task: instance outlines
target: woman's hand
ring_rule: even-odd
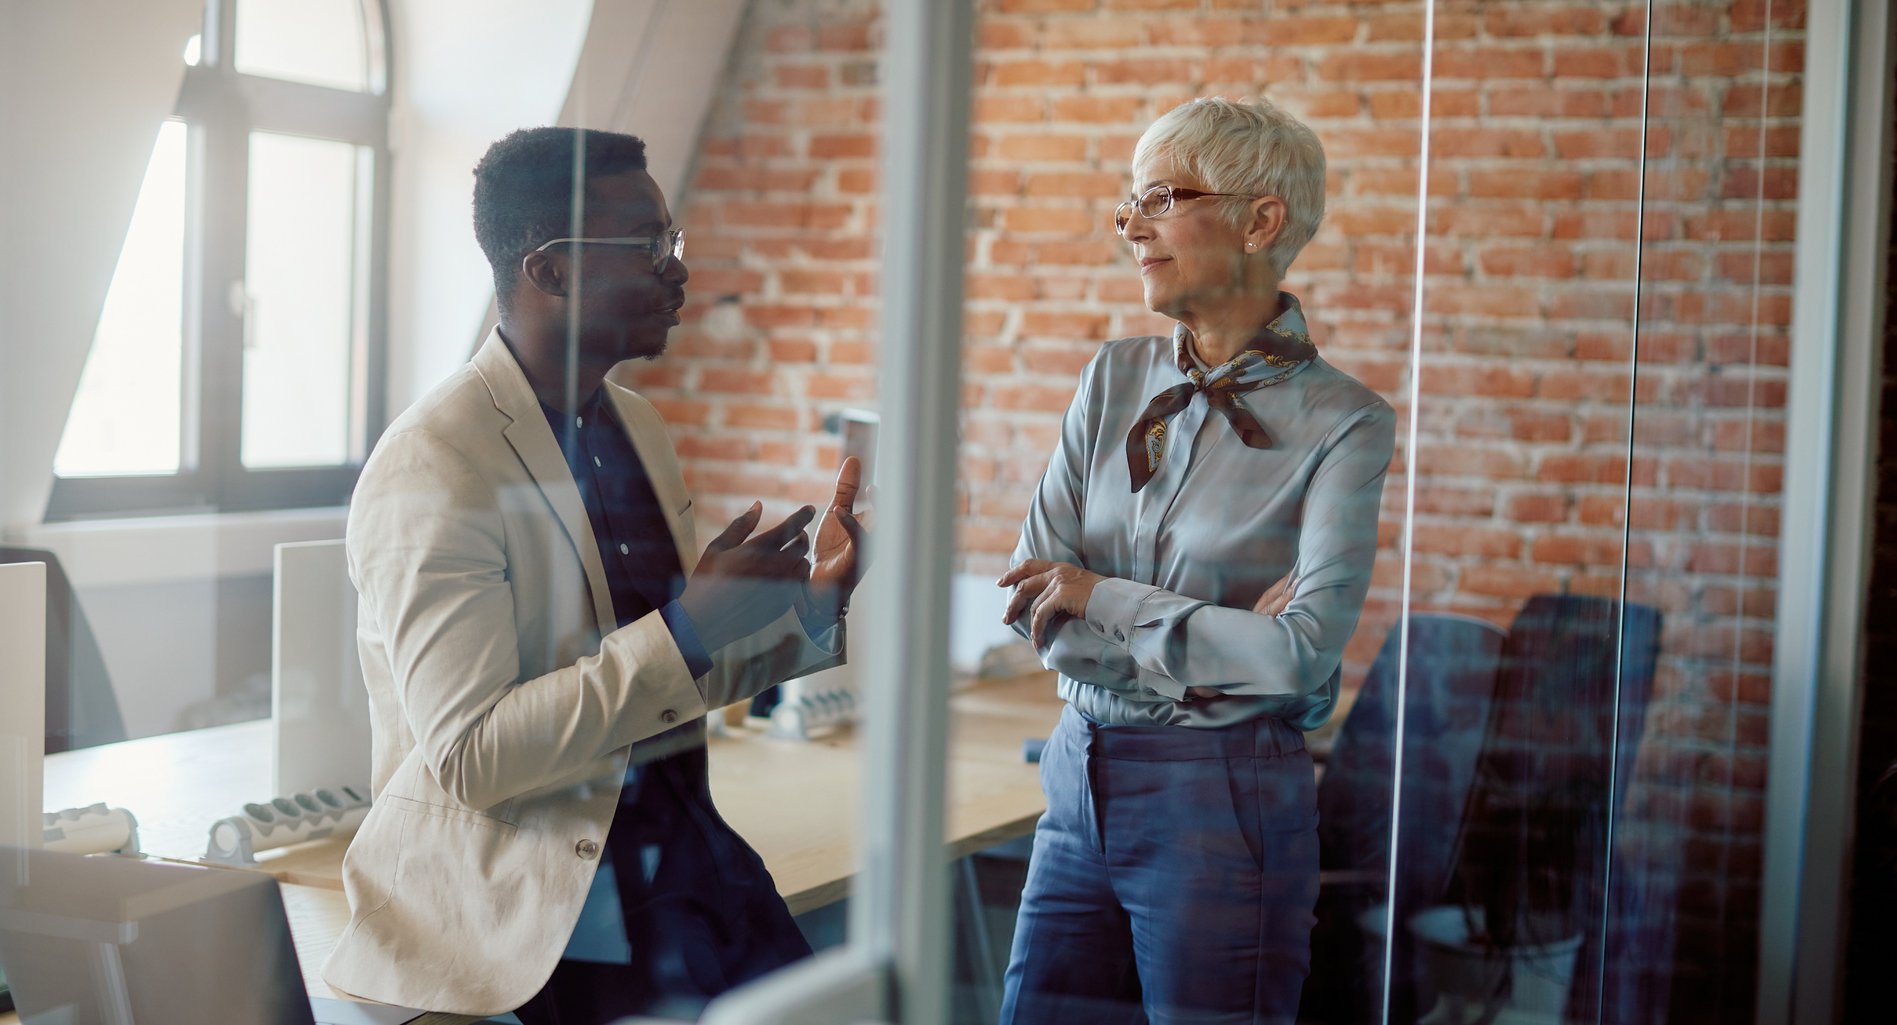
[[[1093,588],[1104,577],[1069,563],[1030,559],[1012,566],[997,582],[998,586],[1015,588],[1004,614],[1003,623],[1012,625],[1025,611],[1030,612],[1030,636],[1037,649],[1045,645],[1047,632],[1056,616],[1063,613],[1083,619]]]
[[[1251,609],[1255,613],[1268,616],[1277,616],[1287,608],[1296,590],[1298,582],[1294,570],[1269,587]]]

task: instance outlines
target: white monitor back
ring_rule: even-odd
[[[367,786],[371,775],[371,743],[369,706],[356,645],[357,595],[348,577],[343,540],[278,544],[276,548],[273,632],[273,721],[275,730],[274,793],[282,795],[344,785]]]
[[[0,564],[0,846],[39,847],[43,834],[43,767],[45,734],[46,568],[42,563]]]

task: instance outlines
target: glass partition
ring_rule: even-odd
[[[1137,258],[1162,252],[1159,240],[1121,242],[1106,215],[1134,189],[1133,144],[1157,117],[1193,96],[1263,96],[1313,128],[1328,158],[1325,222],[1283,281],[1300,300],[1322,359],[1388,401],[1396,424],[1368,589],[1338,664],[1337,703],[1304,738],[1317,760],[1315,918],[1297,1020],[1315,1022],[1451,1020],[1682,1021],[1747,1015],[1753,998],[1762,795],[1795,179],[1802,12],[1771,4],[1655,4],[1652,16],[1623,4],[1497,5],[1441,0],[1364,8],[1150,11],[984,5],[976,57],[967,293],[961,547],[969,616],[995,613],[980,586],[1022,557],[1050,476],[1080,443],[1095,473],[1111,471],[1134,413],[1089,394],[1119,338],[1171,334],[1176,319],[1151,311]],[[972,859],[975,900],[958,918],[958,1020],[988,1020],[1037,976],[1036,955],[1071,966],[1100,952],[1019,909],[1038,886],[1027,839]],[[1103,526],[1083,518],[1079,562],[1160,589],[1130,622],[1167,639],[1112,643],[1110,603],[1070,615],[1106,640],[1099,665],[1041,677],[1064,698],[1116,680],[1114,655],[1138,664],[1129,693],[1191,722],[1215,696],[1161,703],[1165,666],[1188,673],[1195,630],[1156,611],[1173,590],[1217,606],[1248,605],[1208,584],[1162,583],[1166,570],[1122,565]],[[1082,975],[1041,985],[1094,995],[1061,1008],[1166,1007],[1164,941],[1140,931],[1141,908],[1117,888],[1097,929],[1132,931],[1119,989]],[[1111,858],[1114,761],[1094,748],[1081,786]],[[1230,824],[1168,833],[1177,870],[1221,856]],[[992,670],[1060,661],[974,624]],[[1169,440],[1197,459],[1216,451],[1217,419]],[[1060,427],[1069,402],[1084,406],[1091,435]],[[1318,549],[1328,524],[1304,519],[1298,545]],[[1190,533],[1188,514],[1150,511],[1162,528]],[[1226,561],[1217,580],[1257,576],[1259,566]],[[1242,503],[1223,514],[1233,530],[1246,522]],[[1261,660],[1253,684],[1282,671]]]
[[[1788,0],[1298,3],[989,0],[976,6],[961,279],[962,350],[949,623],[945,833],[953,1022],[1172,1019],[1226,1013],[1308,1023],[1727,1021],[1753,1014],[1798,182],[1804,5]],[[735,4],[723,28],[595,10],[562,120],[642,135],[669,224],[685,233],[676,289],[626,316],[677,316],[662,349],[610,372],[659,417],[682,490],[669,510],[688,561],[759,502],[759,530],[833,498],[844,458],[861,460],[860,509],[874,510],[879,425],[921,414],[878,390],[878,369],[912,340],[878,331],[892,277],[888,213],[917,182],[887,182],[888,26],[880,6],[855,0]],[[218,0],[236,35],[207,33],[187,80],[282,79],[227,146],[205,148],[203,127],[231,113],[190,88],[160,135],[120,266],[155,281],[142,328],[115,280],[59,453],[55,512],[98,512],[87,478],[159,476],[140,508],[249,508],[270,470],[323,468],[312,502],[343,496],[379,428],[385,138],[384,111],[348,131],[320,130],[315,87],[380,104],[382,56],[359,3],[328,5],[299,33],[279,3]],[[206,726],[259,788],[283,640],[269,618],[289,600],[257,566],[235,575],[216,539],[186,553],[204,568],[183,584],[78,564],[69,633],[75,723],[47,776],[48,810],[102,798],[135,811],[204,770],[163,735]],[[767,689],[751,677],[715,694],[703,760],[669,780],[710,794],[693,826],[753,852],[791,917],[781,959],[736,967],[714,990],[845,943],[863,854],[860,789],[893,771],[862,744],[868,679],[873,617],[929,600],[872,577],[855,596],[845,662]],[[308,887],[305,926],[339,932],[340,846],[253,858]],[[196,859],[209,823],[238,809],[222,791],[207,807],[141,822],[147,852]],[[1270,103],[1187,126],[1142,151],[1142,135],[1202,96]],[[590,239],[583,193],[566,244],[576,273],[627,257],[626,238]],[[683,974],[722,958],[668,933],[600,939],[585,942],[649,943]],[[179,536],[151,528],[112,552],[127,565]],[[636,763],[656,767],[697,748],[690,725]],[[324,656],[348,672],[359,640],[347,623]],[[552,618],[601,593],[578,583],[545,602]],[[323,608],[336,615],[354,586],[336,561]],[[701,885],[640,862],[663,898]],[[266,519],[254,537],[316,541]],[[189,228],[215,198],[245,207]],[[692,1018],[702,999],[639,1009]],[[667,871],[726,871],[721,853]],[[178,379],[138,388],[126,368]]]

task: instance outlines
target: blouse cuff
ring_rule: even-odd
[[[1133,639],[1135,618],[1139,607],[1148,597],[1158,591],[1158,587],[1120,578],[1102,578],[1095,584],[1088,601],[1085,618],[1106,639],[1124,648],[1130,648]]]

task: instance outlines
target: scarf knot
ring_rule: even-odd
[[[1173,339],[1175,364],[1187,380],[1158,394],[1143,409],[1128,432],[1126,450],[1133,493],[1139,492],[1158,472],[1164,460],[1169,419],[1188,406],[1196,395],[1204,395],[1210,408],[1222,416],[1246,446],[1256,449],[1271,448],[1271,439],[1255,416],[1236,400],[1238,395],[1286,381],[1317,355],[1296,297],[1281,291],[1282,313],[1258,332],[1247,349],[1210,371],[1200,367],[1191,350],[1192,335],[1181,324],[1175,329]]]

